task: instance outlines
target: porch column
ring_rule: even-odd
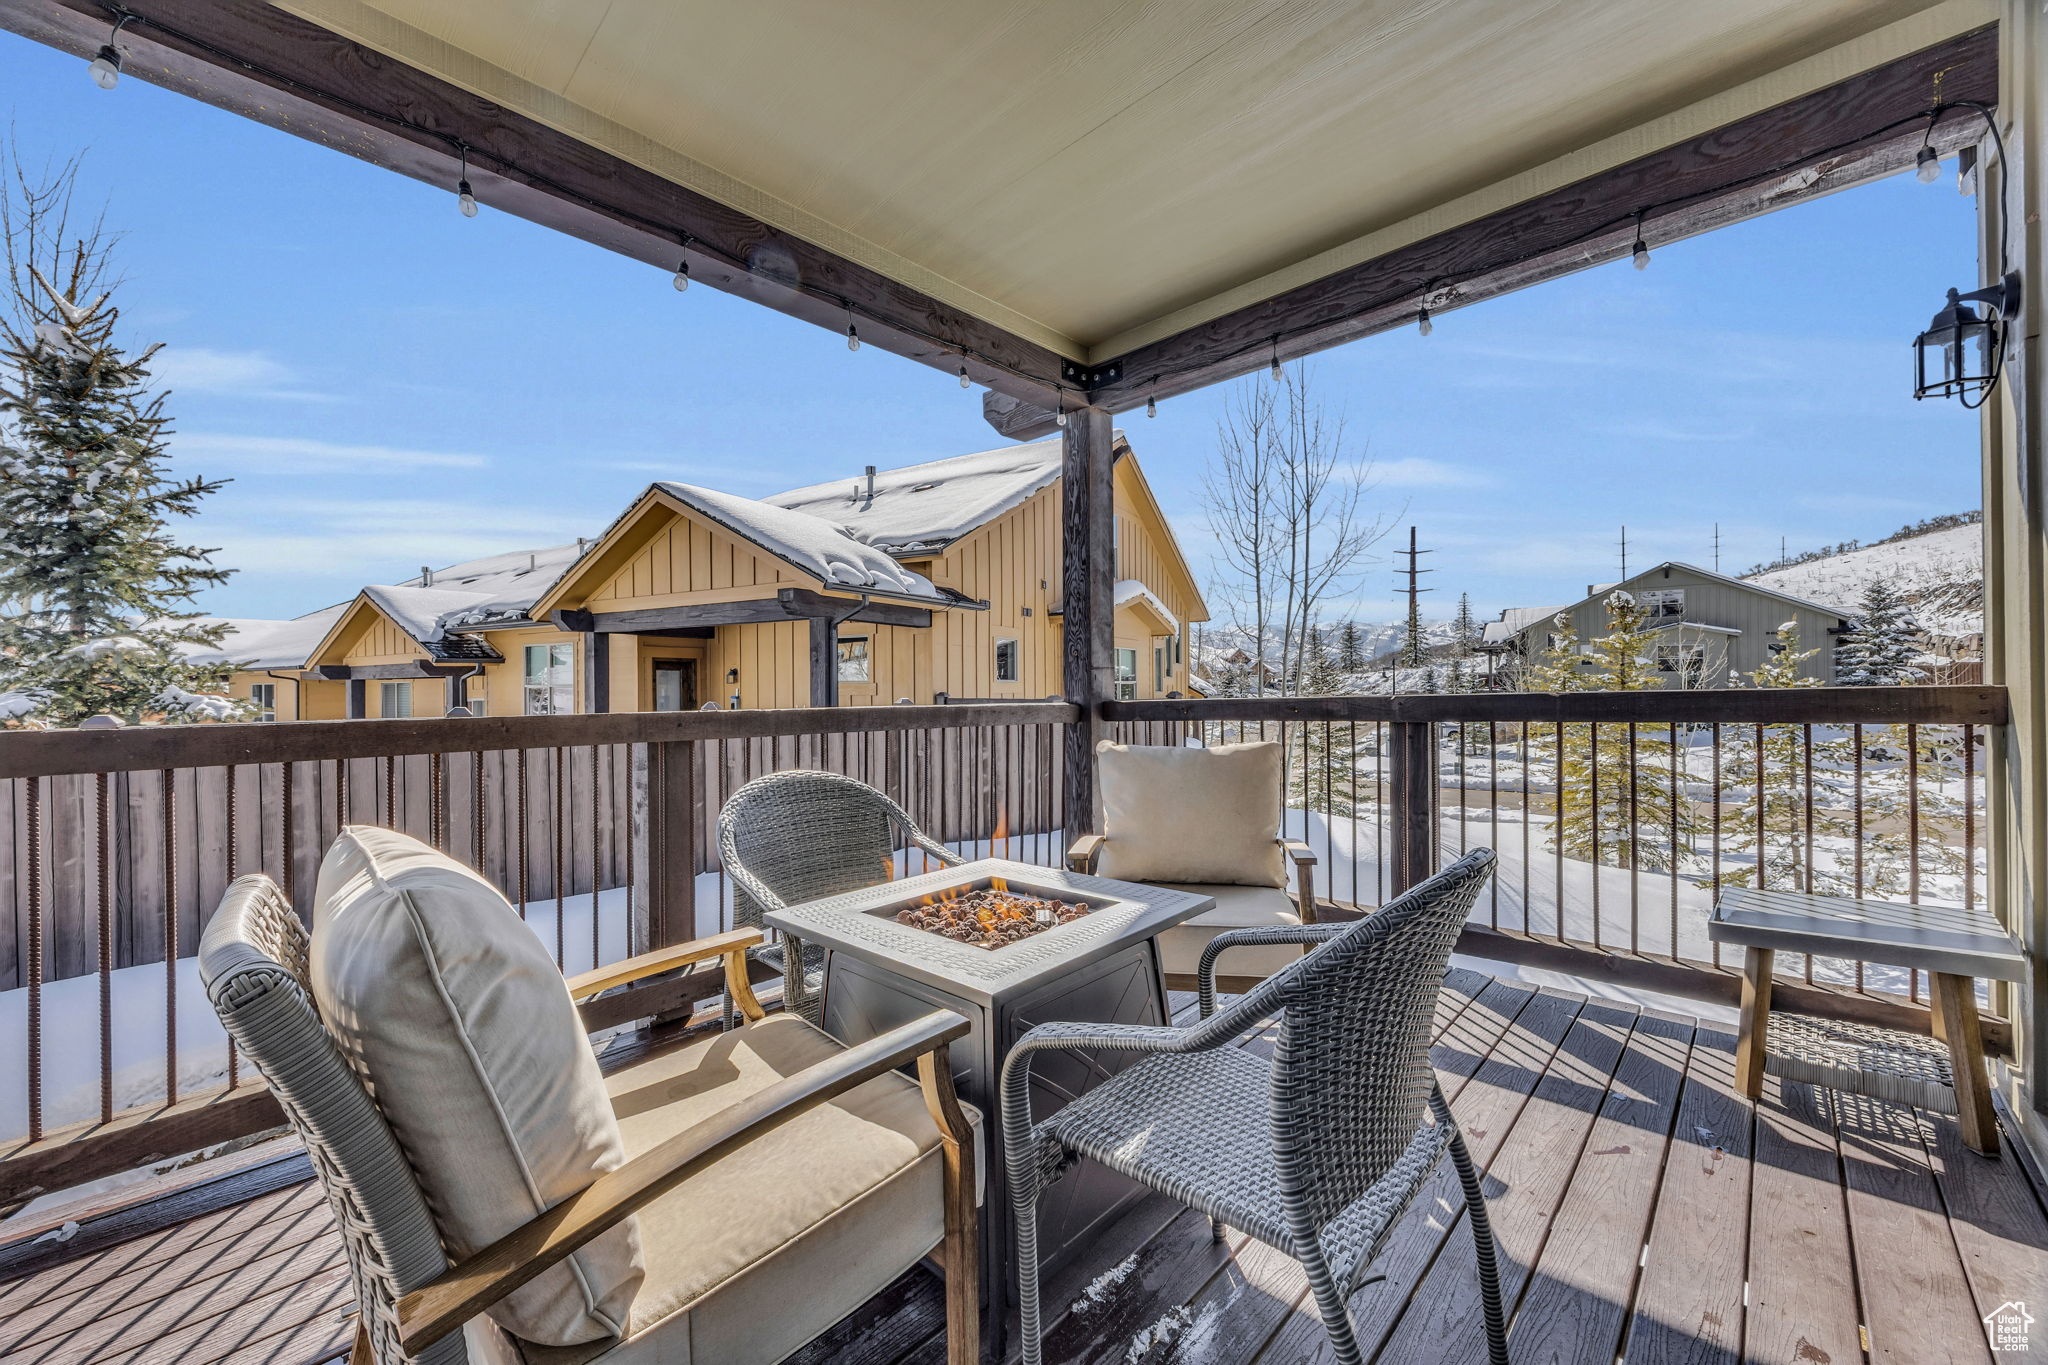
[[[2009,160],[1994,166],[1988,138],[1980,147],[1980,258],[1984,284],[1998,277],[1999,181],[2009,180],[2010,266],[2022,273],[2025,295],[1994,402],[1983,408],[1986,681],[2008,687],[2012,717],[1987,754],[1990,844],[1989,904],[2028,945],[2033,976],[2013,990],[2015,1059],[2000,1069],[2000,1087],[2036,1155],[2048,1152],[2048,1019],[2043,1018],[2043,955],[2048,949],[2048,498],[2043,389],[2048,373],[2039,320],[2048,301],[2042,215],[2048,208],[2048,59],[2041,8],[2034,0],[2004,0],[1999,27],[1999,118]],[[1917,318],[1900,323],[1909,333]]]
[[[1067,728],[1064,769],[1065,831],[1068,842],[1095,829],[1095,749],[1101,728],[1096,707],[1112,695],[1113,604],[1113,478],[1111,414],[1097,408],[1071,410],[1064,435],[1062,534],[1063,690],[1066,701],[1082,708],[1081,718]]]
[[[366,697],[367,693],[367,681],[360,678],[351,678],[346,680],[346,716],[350,719],[361,719],[366,717],[367,709]]]
[[[810,706],[815,707],[833,707],[839,705],[839,686],[837,660],[837,621],[825,616],[812,616],[809,620],[810,672]]]
[[[609,634],[591,631],[583,634],[585,687],[585,711],[593,715],[610,711],[610,681],[611,647]]]

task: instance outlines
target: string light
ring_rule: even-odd
[[[1643,238],[1642,232],[1644,211],[1638,210],[1636,214],[1636,235],[1631,251],[1633,267],[1639,271],[1646,269],[1650,261],[1650,252]]]
[[[1923,140],[1923,144],[1916,154],[1916,178],[1922,183],[1934,183],[1940,176],[1939,155],[1931,145],[1932,122],[1930,121],[1927,140]]]
[[[1276,334],[1273,340],[1273,352],[1270,370],[1271,379],[1276,383],[1283,382],[1284,374],[1279,352],[1279,336]]]
[[[1418,309],[1417,322],[1419,335],[1426,337],[1433,333],[1433,323],[1430,311],[1424,303]]]
[[[1937,103],[1926,115],[1909,115],[1815,152],[1815,161],[1859,147],[1871,138],[1898,130],[1925,116],[1928,130],[1915,166],[1923,180],[1939,179],[1939,156],[1930,145],[1932,132],[1942,114],[1957,108],[1976,110],[1997,135],[1988,111],[1972,100]],[[515,171],[523,182],[655,233],[674,233],[675,228],[567,185],[538,169],[518,166],[500,155],[501,171]],[[397,113],[355,105],[356,113],[444,144],[462,153],[464,174],[458,188],[465,216],[475,216],[476,204],[466,177],[467,145],[445,131]],[[274,69],[251,57],[212,50],[248,72],[276,79],[346,105],[354,102],[307,84],[299,75]],[[113,87],[121,69],[121,54],[110,41],[92,63],[94,80],[105,88]],[[119,18],[113,31],[116,36],[128,22],[139,20],[175,39],[195,43],[194,36],[158,19],[134,14],[110,5]],[[982,351],[962,351],[991,369],[1030,383],[1040,382],[1035,375]],[[752,261],[707,243],[705,251],[722,259],[743,278],[757,273]],[[950,349],[959,349],[958,343],[899,321],[891,323],[895,331]],[[1732,185],[1678,195],[1647,207],[1665,210],[1696,202],[1710,193],[1739,187]],[[1565,243],[1553,243],[1546,249],[1592,242],[1617,225],[1612,220],[1592,225]],[[854,301],[817,286],[802,286],[803,293],[852,312]],[[1510,257],[1470,271],[1474,276],[1523,262],[1529,257]],[[1417,309],[1418,330],[1426,336],[1434,329],[1426,303]],[[1770,178],[1768,171],[1742,181],[1746,186]],[[849,323],[849,349],[857,349],[857,337]],[[1156,412],[1156,401],[1147,399],[1148,416]],[[1975,171],[1972,167],[1967,188],[1974,189]]]
[[[460,176],[458,184],[458,200],[459,208],[463,216],[470,218],[477,216],[478,208],[470,183],[467,178],[467,144],[459,144],[461,163]]]
[[[964,358],[958,368],[958,376],[959,386],[964,390],[971,390],[972,384]]]
[[[690,280],[688,264],[687,260],[683,260],[678,266],[672,278],[673,287],[678,292],[685,292],[689,288]]]
[[[1055,423],[1058,428],[1065,428],[1068,424],[1068,416],[1064,407],[1064,390],[1056,387],[1056,414]]]
[[[114,25],[107,42],[100,47],[95,57],[89,65],[89,73],[95,84],[102,90],[111,90],[116,87],[123,68],[123,55],[114,43],[123,26],[134,16],[123,11]]]
[[[1146,406],[1146,415],[1148,419],[1152,418],[1156,418],[1157,414],[1156,398],[1148,395]]]
[[[849,351],[856,352],[860,350],[862,344],[858,336],[856,324],[850,319],[847,330],[847,347]]]

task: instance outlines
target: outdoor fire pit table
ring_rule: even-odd
[[[1211,897],[990,858],[768,913],[766,924],[826,949],[822,1013],[825,1029],[847,1044],[857,1044],[940,1007],[968,1017],[972,1031],[952,1045],[952,1062],[961,1098],[981,1108],[984,1144],[984,1272],[991,1323],[999,1323],[1011,1281],[1009,1211],[996,1099],[1001,1067],[1010,1046],[1035,1024],[1057,1020],[1165,1026],[1171,1020],[1154,936],[1214,907]],[[978,946],[896,920],[899,911],[943,908],[945,900],[992,888],[1087,908],[1087,912],[996,947]],[[1060,1265],[1143,1190],[1094,1163],[1083,1162],[1051,1190],[1042,1209],[1040,1239],[1044,1266]],[[1138,1059],[1137,1053],[1045,1053],[1033,1069],[1033,1116],[1042,1118]]]

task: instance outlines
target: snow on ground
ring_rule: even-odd
[[[1983,526],[1968,524],[1867,547],[1757,575],[1747,581],[1791,595],[1811,599],[1853,614],[1866,584],[1877,578],[1889,578],[1913,604],[1916,624],[1925,631],[1947,636],[1971,635],[1983,630]]]

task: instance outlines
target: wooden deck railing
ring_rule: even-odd
[[[1063,816],[1059,753],[1075,707],[1041,704],[285,723],[0,734],[0,929],[0,1210],[31,1195],[236,1138],[282,1121],[263,1087],[241,1067],[201,992],[193,958],[205,920],[234,876],[264,870],[309,914],[321,856],[343,823],[401,828],[472,864],[506,892],[569,972],[719,929],[729,916],[729,891],[716,852],[715,819],[727,795],[760,773],[799,767],[837,770],[891,792],[937,838],[1041,861],[1057,860]],[[704,989],[667,982],[591,1003],[584,1019],[595,1028],[680,1008]]]
[[[273,1102],[234,1057],[200,993],[191,957],[204,919],[233,875],[266,870],[308,911],[319,859],[342,822],[390,824],[445,848],[500,884],[569,971],[723,927],[729,898],[712,831],[724,798],[756,774],[794,767],[828,767],[885,788],[946,842],[1050,864],[1061,856],[1064,730],[1081,712],[1061,703],[268,724],[0,734],[0,962],[0,1204],[259,1131],[281,1121]],[[1988,739],[2007,716],[2001,688],[1948,687],[1109,702],[1100,715],[1109,736],[1140,742],[1214,743],[1266,737],[1288,746],[1290,829],[1317,848],[1320,892],[1333,901],[1374,905],[1475,843],[1499,849],[1502,869],[1465,938],[1465,951],[1653,989],[1733,998],[1734,981],[1703,932],[1715,886],[1735,882],[1995,906],[1985,864]],[[1783,1005],[1925,1030],[1922,981],[1875,965],[1779,956]],[[708,987],[667,981],[586,1007],[593,1028],[691,1004]],[[1994,1016],[1989,1041],[2001,1047],[2010,1030]]]
[[[1985,808],[1989,740],[2008,715],[2003,688],[1976,686],[1434,695],[1111,702],[1103,710],[1111,735],[1141,742],[1218,743],[1265,737],[1287,745],[1292,828],[1319,852],[1323,893],[1338,901],[1373,905],[1476,844],[1497,848],[1501,867],[1461,945],[1469,953],[1699,997],[1736,998],[1737,981],[1705,930],[1716,888],[1737,884],[1928,903],[1990,905]],[[1927,1032],[1924,976],[1873,964],[1789,956],[1779,958],[1779,998],[1796,1008]],[[1994,1017],[1986,1028],[1992,1047],[2008,1045],[2009,1025]]]

